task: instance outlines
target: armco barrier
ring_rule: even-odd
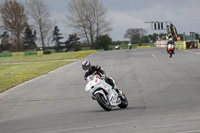
[[[186,49],[186,42],[184,41],[176,41],[175,44],[176,49]]]
[[[186,45],[185,41],[176,41],[174,42],[175,44],[176,49],[186,49]],[[161,41],[156,41],[156,47],[166,47],[168,40],[159,40]]]
[[[167,41],[169,40],[160,40],[158,41],[157,39],[156,43],[156,47],[166,47]]]

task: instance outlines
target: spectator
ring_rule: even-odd
[[[177,41],[181,41],[181,37],[177,37]]]
[[[128,48],[131,50],[132,45],[130,41],[128,44]]]
[[[160,36],[159,37],[158,35],[157,40],[160,41]]]

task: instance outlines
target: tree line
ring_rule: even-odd
[[[69,35],[66,40],[62,40],[65,38],[60,31],[59,27],[56,25],[56,21],[51,20],[50,10],[48,6],[41,0],[29,0],[23,4],[14,0],[5,0],[0,6],[0,12],[2,23],[1,27],[4,31],[0,36],[0,51],[23,51],[36,49],[41,44],[43,52],[50,44],[54,43],[54,49],[58,52],[64,49],[68,51],[80,50],[81,43],[80,40],[86,44],[92,49],[101,49],[101,48],[106,50],[110,49],[109,45],[112,44],[112,40],[108,34],[112,29],[110,22],[106,16],[107,10],[99,0],[72,0],[66,4],[67,9],[66,12],[66,23],[68,28],[71,27],[75,32]],[[142,43],[155,42],[158,36],[165,36],[165,33],[146,35],[147,31],[141,28],[130,28],[125,31],[124,38],[128,38],[133,43]],[[179,34],[180,38],[183,34]]]
[[[0,44],[0,50],[3,51],[7,50],[10,51],[21,51],[33,49],[37,47],[36,41],[43,46],[41,47],[45,53],[45,49],[49,43],[55,43],[55,48],[59,53],[60,49],[67,48],[67,50],[73,49],[74,50],[79,50],[78,46],[80,43],[80,39],[86,39],[87,44],[88,44],[92,50],[96,47],[97,38],[107,34],[111,29],[111,23],[107,20],[106,15],[107,10],[102,4],[99,0],[72,0],[68,3],[67,8],[66,17],[66,23],[68,27],[72,27],[76,33],[70,34],[67,40],[62,42],[60,40],[64,38],[60,32],[59,34],[59,29],[54,20],[54,23],[51,19],[49,8],[42,0],[31,0],[27,1],[24,5],[16,0],[5,0],[4,3],[0,4],[0,13],[2,21],[1,28],[5,31],[0,36],[1,41]]]

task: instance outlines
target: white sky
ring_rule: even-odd
[[[143,28],[147,30],[148,34],[157,33],[166,33],[166,30],[160,31],[151,31],[151,24],[146,24],[143,22],[150,21],[171,21],[177,29],[178,33],[182,33],[186,31],[194,31],[200,34],[200,0],[98,0],[106,7],[108,11],[107,13],[107,17],[112,23],[113,30],[109,34],[111,38],[115,41],[120,40],[124,40],[124,34],[128,28]],[[52,18],[52,19],[56,19],[57,24],[61,31],[66,41],[69,34],[74,32],[66,27],[62,20],[66,19],[65,16],[67,12],[67,5],[70,0],[42,0],[49,6]],[[26,0],[17,0],[18,2],[25,3]],[[1,5],[5,0],[0,0]]]

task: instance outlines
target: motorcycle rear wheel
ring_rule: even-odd
[[[95,95],[95,97],[96,99],[99,104],[104,110],[109,111],[113,108],[112,107],[109,101],[106,100],[102,94],[98,93]]]

